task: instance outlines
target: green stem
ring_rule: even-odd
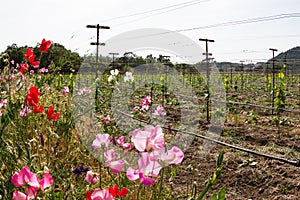
[[[199,197],[198,196],[197,200],[202,200],[205,196],[209,190],[212,186],[213,185],[210,180],[209,182],[205,188],[201,193]]]
[[[157,199],[159,200],[160,198],[161,193],[162,189],[162,185],[164,176],[164,168],[162,168],[161,174],[161,178],[160,182],[159,191]]]

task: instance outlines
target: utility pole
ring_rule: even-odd
[[[165,106],[165,97],[167,93],[167,88],[166,83],[168,83],[167,79],[168,81],[169,66],[167,66],[167,68],[165,72],[165,78],[163,80],[163,88],[162,93],[163,91],[162,97],[163,95],[162,99],[162,103],[163,101],[162,105]],[[170,60],[170,56],[166,56],[162,55],[161,57],[162,59],[161,61],[164,66],[165,66],[166,63]]]
[[[269,67],[269,63],[267,60],[266,65],[266,72],[265,70],[266,76],[266,88],[267,92],[271,92],[268,90],[269,76],[269,70],[268,65]]]
[[[99,43],[99,29],[110,29],[110,27],[108,26],[101,26],[99,24],[95,25],[88,25],[85,27],[90,28],[96,28],[97,30],[97,42],[92,42],[89,44],[98,46],[96,48],[96,64],[98,68],[98,63],[99,63],[98,59],[99,53],[99,45],[105,46],[104,45],[106,44],[104,43]],[[96,78],[98,77],[98,73],[96,71]]]
[[[243,66],[244,61],[243,60],[239,61],[241,62],[241,72],[242,70],[241,75],[241,88],[243,92],[244,82],[244,76],[243,78],[244,70],[244,64]]]
[[[233,67],[231,63],[230,68],[230,81],[231,87],[232,89],[233,79],[233,73],[232,75],[233,71]]]
[[[272,66],[273,64],[272,69],[273,78],[272,83],[273,81],[272,86],[272,109],[273,107],[272,112],[272,116],[274,113],[274,108],[275,92],[275,63],[274,56],[274,52],[278,50],[277,49],[271,48],[268,49],[272,51],[272,58],[273,56],[272,61],[273,61],[272,64]]]
[[[207,99],[206,103],[207,107],[206,110],[207,108],[207,114],[206,119],[207,117],[207,122],[209,122],[209,108],[210,96],[209,81],[210,83],[209,70],[209,60],[208,56],[211,56],[212,54],[208,52],[208,42],[214,42],[214,40],[208,39],[201,39],[200,37],[199,41],[204,41],[206,44],[206,52],[202,54],[206,56],[206,67],[207,83]]]
[[[113,67],[114,69],[114,65],[115,55],[119,55],[119,53],[108,53],[113,56],[112,68]]]

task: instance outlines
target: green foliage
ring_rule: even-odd
[[[226,190],[224,186],[218,193],[214,192],[212,197],[211,200],[225,200],[225,196]]]
[[[285,108],[285,102],[286,98],[285,91],[285,82],[283,70],[281,70],[278,75],[279,82],[279,86],[277,88],[277,92],[275,102],[274,101],[275,110],[278,116],[281,113],[283,108]]]
[[[212,186],[216,183],[220,176],[221,175],[222,165],[224,157],[224,151],[221,151],[217,159],[217,165],[212,177],[209,178],[206,183],[204,189],[198,197],[197,200],[202,200],[206,195]],[[219,198],[223,200],[224,198],[225,200],[225,188],[222,188],[218,195],[213,195],[213,198]]]
[[[39,59],[40,63],[39,67],[48,69],[52,65],[53,65],[60,68],[62,73],[69,73],[73,71],[78,71],[79,68],[82,62],[82,58],[80,57],[78,53],[68,50],[62,45],[57,43],[53,43],[49,49],[47,54],[45,53],[42,54],[39,50],[39,49],[38,45],[32,48],[33,51],[38,59]],[[12,60],[16,63],[22,63],[23,61],[24,54],[25,54],[28,47],[27,46],[19,47],[15,44],[11,44],[13,45],[7,47],[7,48],[1,55],[2,57],[6,55],[11,62]],[[0,68],[1,70],[5,66],[3,62],[0,62]],[[36,69],[31,68],[34,70]]]

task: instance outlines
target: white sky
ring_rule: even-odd
[[[114,36],[124,32],[142,28],[160,28],[172,30],[185,29],[233,21],[274,15],[300,12],[300,0],[207,0],[196,4],[169,11],[168,10],[180,7],[173,5],[189,2],[193,0],[106,0],[82,0],[78,1],[72,0],[11,0],[2,2],[0,15],[1,23],[0,53],[4,51],[8,45],[15,43],[19,46],[27,45],[34,46],[44,38],[59,43],[83,56],[87,50],[93,51],[96,46],[90,46],[89,42],[94,42],[96,38],[89,39],[96,35],[96,29],[86,29],[86,24],[97,24],[110,26],[111,30],[100,30],[100,42],[104,42]],[[225,26],[180,32],[199,44],[202,48],[206,48],[204,43],[197,40],[201,38],[215,39],[214,43],[209,44],[209,49],[216,61],[225,61],[238,62],[243,59],[249,62],[264,61],[272,56],[268,48],[277,48],[279,53],[300,45],[300,13],[298,18],[288,18],[270,21],[232,26]],[[142,15],[121,18],[113,20],[109,19],[161,8],[169,6],[174,6],[168,9],[164,9]]]

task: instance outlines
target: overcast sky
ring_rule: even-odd
[[[203,28],[180,32],[199,44],[204,49],[206,44],[197,40],[203,38],[215,39],[214,43],[209,44],[209,49],[216,61],[225,61],[238,62],[242,60],[250,62],[264,61],[272,56],[269,48],[277,48],[279,53],[300,45],[300,0],[195,0],[106,0],[78,0],[10,0],[2,3],[0,12],[1,28],[0,52],[4,51],[8,45],[15,43],[19,46],[27,45],[34,46],[44,38],[63,45],[67,48],[82,55],[94,51],[95,47],[88,44],[95,41],[96,30],[86,28],[86,24],[97,24],[110,26],[110,30],[100,30],[100,41],[104,42],[114,36],[131,30],[143,28],[161,28],[171,30],[179,30],[200,27]],[[279,15],[297,13],[281,19],[228,26],[219,26],[207,28],[206,26],[230,22]]]

